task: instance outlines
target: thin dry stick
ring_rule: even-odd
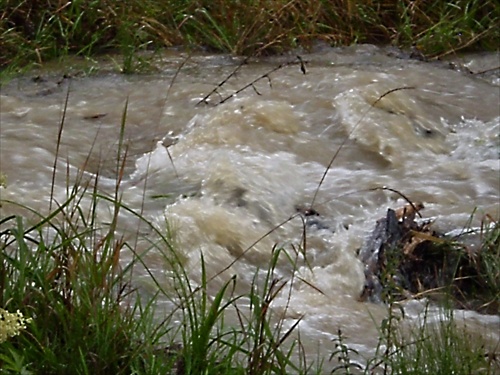
[[[500,65],[492,68],[490,68],[476,72],[472,72],[473,75],[479,75],[487,73],[492,71],[499,70],[500,70]]]
[[[228,96],[221,100],[218,104],[222,104],[235,96],[250,87],[258,94],[256,95],[261,95],[259,91],[256,89],[255,84],[259,81],[263,79],[267,78],[270,87],[272,88],[272,84],[270,74],[285,67],[292,65],[300,64],[300,68],[303,74],[306,74],[305,65],[303,61],[300,56],[297,56],[299,62],[294,61],[290,61],[279,65],[268,72],[255,79],[251,82],[236,91]]]
[[[341,150],[345,145],[369,112],[374,108],[376,104],[386,96],[394,92],[402,90],[415,89],[415,87],[409,86],[405,86],[392,89],[386,92],[379,97],[377,99],[365,112],[347,135],[343,140],[331,159],[327,167],[324,172],[312,199],[310,206],[311,210],[313,207],[320,189],[328,173]]]
[[[210,92],[202,99],[195,105],[197,106],[203,103],[208,104],[208,100],[213,94],[218,93],[218,89],[220,88],[234,76],[243,66],[247,64],[249,60],[252,56],[248,56],[236,67],[237,68],[233,71],[222,81]]]
[[[286,220],[277,225],[268,231],[263,235],[260,237],[249,246],[238,256],[231,262],[228,265],[218,272],[208,280],[207,279],[207,283],[213,280],[229,269],[231,267],[237,262],[249,251],[257,244],[272,233],[278,228],[284,225],[295,218],[295,217],[299,216],[299,214],[295,214]]]
[[[163,110],[165,106],[173,86],[180,72],[185,65],[190,59],[192,56],[192,52],[189,52],[189,53],[186,57],[181,63],[176,70],[170,82],[166,95],[164,99],[164,103],[162,107],[162,110],[161,115],[162,115],[163,114]],[[172,157],[170,152],[167,146],[165,146],[166,151],[173,168],[176,178],[179,178],[179,176]],[[149,166],[149,162],[151,161],[148,161],[148,168]],[[160,123],[160,121],[157,122]],[[160,117],[161,120],[161,116]]]
[[[161,118],[163,114],[163,110],[166,104],[171,91],[178,76],[180,72],[185,65],[191,58],[192,57],[192,53],[190,52],[186,57],[179,65],[176,70],[171,80],[166,94],[164,100],[160,117],[160,121],[161,119]],[[176,168],[171,154],[168,148],[170,146],[165,146],[166,151],[173,168],[176,178],[180,178]],[[149,167],[150,159],[149,161],[148,159],[148,169]],[[158,120],[158,124],[161,122],[159,121]]]
[[[167,101],[168,98],[172,88],[180,72],[187,62],[191,59],[192,55],[192,52],[189,52],[189,53],[186,57],[181,63],[176,70],[170,82],[166,95],[164,99],[164,104],[162,108],[163,109]],[[162,114],[163,112],[163,110],[162,109]]]
[[[397,194],[407,201],[417,213],[421,218],[420,210],[417,210],[417,208],[411,200],[405,195],[399,191],[393,188],[386,186],[381,186],[379,187],[369,188],[356,190],[346,193],[339,195],[324,201],[322,201],[322,204],[325,204],[335,200],[364,192],[371,192],[379,190],[386,190],[391,191]]]
[[[180,72],[185,65],[192,57],[192,53],[190,51],[184,60],[180,63],[175,72],[171,80],[164,99],[159,118],[157,124],[157,128],[161,122],[166,104],[172,89],[177,78]],[[148,177],[148,173],[146,173],[143,192],[142,191],[142,196],[140,212],[141,216],[143,214],[146,200],[146,192]],[[179,178],[179,176],[172,157],[169,151],[167,146],[165,146],[166,151],[173,168],[176,178]],[[135,237],[135,246],[137,246],[138,241],[139,237],[140,227],[140,221],[138,221],[137,231],[137,235]],[[150,153],[146,169],[148,172],[150,165],[151,161],[152,153]]]
[[[306,62],[299,56],[297,56],[298,61],[291,61],[283,63],[272,69],[236,91],[228,96],[224,98],[221,97],[221,100],[215,105],[219,105],[224,103],[243,91],[251,87],[257,94],[257,95],[261,95],[255,86],[257,82],[263,79],[267,79],[271,88],[272,88],[272,83],[270,78],[270,74],[287,66],[299,64],[301,70],[303,74],[306,74],[306,70],[305,66]],[[217,94],[221,96],[219,92],[218,90],[232,78],[243,66],[247,64],[251,56],[249,56],[242,61],[235,69],[208,94],[195,105],[198,105],[202,103],[208,104],[208,100],[213,94]]]
[[[65,99],[63,111],[61,120],[58,132],[56,144],[56,149],[53,167],[52,179],[51,182],[51,190],[49,204],[49,213],[52,208],[52,204],[54,197],[54,193],[56,173],[58,159],[62,136],[63,129],[64,127],[69,99],[70,91],[70,86],[71,80],[69,82]]]
[[[367,189],[371,191],[382,190],[387,190],[395,193],[402,197],[403,199],[407,201],[418,215],[421,219],[422,218],[422,214],[421,216],[420,211],[408,197],[402,193],[395,189],[389,187],[383,186],[382,187],[378,187],[370,189]]]
[[[172,89],[177,78],[180,72],[186,64],[192,57],[192,52],[190,51],[186,57],[181,62],[177,68],[169,84],[165,97],[164,97],[159,118],[157,122],[157,129],[161,122],[166,104],[169,97]],[[168,150],[168,146],[165,146],[166,151],[173,168],[176,178],[179,178],[179,176],[172,157],[170,151]],[[141,213],[143,212],[145,199],[142,200]],[[149,169],[151,158],[151,154],[147,166],[147,170]],[[145,189],[143,192],[143,198],[145,197]],[[147,174],[146,176],[146,184],[147,182]]]

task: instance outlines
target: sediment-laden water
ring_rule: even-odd
[[[7,188],[0,188],[2,199],[18,201],[42,212],[48,208],[58,133],[68,88],[69,96],[61,139],[54,197],[62,202],[79,169],[86,172],[84,179],[100,174],[99,190],[111,194],[115,185],[118,140],[126,102],[127,106],[124,134],[128,160],[121,188],[124,204],[148,217],[163,232],[169,228],[193,283],[200,283],[202,254],[213,293],[235,274],[241,293],[250,287],[256,271],[268,267],[274,246],[283,247],[295,260],[295,267],[284,257],[278,262],[276,277],[292,280],[272,305],[276,316],[282,316],[290,326],[300,317],[301,340],[312,359],[332,352],[338,328],[342,328],[348,343],[367,356],[377,346],[377,325],[386,315],[386,307],[358,301],[364,282],[363,266],[357,258],[357,251],[386,209],[403,207],[407,202],[394,192],[375,188],[388,187],[426,205],[422,216],[434,220],[435,229],[446,232],[465,227],[475,209],[473,224],[477,225],[484,213],[499,219],[500,170],[499,147],[500,119],[500,80],[498,73],[499,54],[466,55],[453,61],[428,63],[406,58],[402,52],[366,46],[339,49],[319,48],[313,53],[301,55],[304,65],[293,55],[251,60],[203,103],[198,103],[240,65],[241,60],[227,56],[199,55],[188,58],[179,52],[166,55],[156,75],[101,74],[65,79],[57,72],[26,75],[1,88],[0,171],[7,176]],[[494,342],[499,342],[500,318],[465,312],[462,317],[473,331],[481,331]],[[152,273],[168,287],[170,281],[163,257],[152,252],[145,258]],[[124,214],[120,229],[130,239],[137,235],[136,217]],[[312,201],[319,216],[307,217],[305,250],[303,246],[304,221],[297,214],[310,206]],[[153,294],[154,286],[146,272],[137,274],[137,284]],[[426,304],[412,302],[407,305],[408,319],[415,319]],[[219,105],[218,103],[260,76],[262,80]],[[110,220],[111,210],[103,206],[99,216],[103,223]],[[2,216],[19,210],[8,204],[1,204]],[[319,190],[318,185],[329,163],[342,145]],[[149,246],[149,240],[138,239],[138,248]]]

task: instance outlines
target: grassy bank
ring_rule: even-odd
[[[159,228],[121,203],[120,192],[126,153],[121,138],[116,162],[117,184],[114,194],[106,195],[100,190],[98,176],[92,182],[79,175],[74,184],[68,184],[66,201],[53,201],[48,212],[41,213],[13,202],[0,201],[2,209],[26,213],[0,216],[0,374],[323,374],[333,367],[333,373],[434,374],[494,374],[500,372],[498,354],[470,338],[446,307],[439,320],[424,315],[431,323],[404,329],[396,300],[388,302],[389,315],[379,328],[380,342],[374,357],[361,360],[339,330],[335,343],[337,349],[327,358],[319,358],[313,363],[307,361],[297,333],[299,321],[290,327],[269,308],[277,295],[290,287],[290,280],[275,279],[276,260],[286,249],[272,249],[268,267],[245,293],[236,292],[236,279],[230,279],[214,294],[207,293],[211,282],[203,271],[200,285],[192,285],[178,250],[165,228]],[[128,71],[133,71],[138,52],[176,45],[201,46],[215,50],[243,54],[269,53],[309,44],[318,39],[337,45],[358,42],[392,43],[402,46],[415,45],[425,55],[438,56],[466,48],[497,48],[498,38],[498,10],[491,2],[473,1],[455,3],[414,1],[377,2],[345,1],[139,1],[4,1],[1,16],[1,65],[15,68],[44,62],[70,54],[89,56],[108,51],[120,51],[130,63]],[[500,297],[500,224],[486,217],[480,233],[481,249],[476,287],[487,294],[481,305],[490,306]],[[149,253],[160,254],[168,271],[170,286],[168,290],[150,274],[156,293],[149,297],[136,282],[133,270],[144,267]],[[135,216],[142,226],[133,240],[127,240],[117,231],[123,216]],[[172,309],[159,318],[156,309],[157,300],[171,301]],[[98,215],[98,208],[104,205],[109,209],[111,220],[103,224]],[[138,250],[137,242],[142,233],[151,246]],[[227,315],[236,313],[240,324],[227,324]],[[451,241],[449,246],[465,254],[466,246]],[[8,178],[0,174],[0,189],[8,188]],[[125,253],[132,254],[130,262],[122,259]],[[287,256],[294,268],[294,255]],[[124,110],[122,134],[127,116]]]
[[[260,0],[245,1],[229,0],[151,0],[95,1],[23,0],[3,0],[0,12],[0,67],[22,67],[33,63],[38,64],[69,54],[88,56],[117,50],[130,60],[134,58],[138,51],[153,50],[177,45],[202,47],[215,51],[247,55],[278,52],[301,46],[307,47],[318,39],[334,45],[348,45],[354,43],[380,43],[415,48],[416,52],[429,57],[438,57],[466,49],[495,50],[500,44],[500,10],[495,1],[469,0],[442,1],[378,0],[371,1],[357,0],[278,0],[274,1]]]

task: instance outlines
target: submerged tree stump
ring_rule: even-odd
[[[498,278],[492,281],[497,285],[491,285],[491,275],[485,274],[483,258],[485,254],[473,251],[455,238],[449,238],[432,230],[432,221],[416,221],[415,217],[424,206],[421,204],[412,204],[396,211],[388,209],[386,216],[377,221],[374,230],[359,252],[358,256],[365,266],[365,284],[360,300],[380,303],[423,296],[438,300],[450,296],[457,307],[470,308],[489,313],[500,313],[500,304],[498,300]],[[498,247],[494,256],[499,256]]]

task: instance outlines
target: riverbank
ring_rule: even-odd
[[[499,20],[500,11],[493,1],[462,0],[451,2],[434,1],[380,0],[376,1],[348,0],[323,1],[315,0],[270,1],[259,0],[246,2],[218,0],[163,1],[159,0],[110,2],[106,0],[61,2],[57,0],[34,1],[6,0],[0,14],[0,68],[16,70],[71,55],[91,58],[105,52],[120,52],[124,57],[123,72],[130,73],[145,67],[138,52],[160,50],[165,47],[179,46],[238,55],[252,55],[273,54],[300,47],[306,49],[319,40],[335,46],[357,43],[391,44],[395,46],[413,49],[413,53],[424,58],[437,58],[467,50],[496,50],[500,44]]]
[[[136,0],[110,1],[6,0],[0,14],[0,74],[17,72],[74,56],[91,62],[106,53],[116,54],[114,73],[151,72],[152,62],[166,47],[260,57],[293,50],[306,51],[320,41],[324,47],[363,43],[386,44],[404,48],[412,58],[395,61],[368,44],[361,52],[325,53],[304,67],[296,60],[279,77],[274,70],[281,62],[242,65],[228,56],[196,60],[188,53],[173,58],[161,77],[105,74],[91,82],[85,74],[46,79],[43,74],[18,81],[17,92],[2,95],[2,158],[0,162],[0,374],[349,374],[500,374],[498,343],[499,252],[498,187],[492,179],[497,163],[494,79],[474,79],[485,69],[441,68],[429,73],[417,60],[438,59],[465,51],[498,49],[500,11],[493,1],[366,1],[358,0],[312,1]],[[413,243],[400,246],[413,261],[421,261],[418,243],[429,242],[452,254],[451,262],[426,269],[428,278],[452,267],[451,283],[426,283],[441,297],[437,306],[425,291],[402,289],[395,261],[380,276],[388,289],[382,305],[358,301],[363,278],[354,250],[388,207],[397,208],[400,197],[381,188],[395,185],[406,195],[430,202],[426,218],[461,231],[457,237],[443,238],[411,227]],[[320,215],[304,218],[295,211],[297,202],[310,203],[328,163],[361,117],[363,130],[342,151],[320,192]],[[456,309],[457,283],[467,284],[466,303],[482,292],[474,307],[491,315]],[[441,141],[435,119],[445,118],[451,130],[444,145],[454,151],[438,152],[431,145]],[[477,267],[472,275],[458,269],[457,255]],[[261,77],[237,98],[228,96]],[[408,124],[409,134],[401,134],[395,124]],[[194,105],[212,92],[209,105]],[[409,89],[392,92],[400,96],[385,95],[397,86]],[[379,109],[374,106],[382,96],[388,96]],[[216,104],[229,97],[228,106]],[[366,59],[381,62],[370,67]]]

